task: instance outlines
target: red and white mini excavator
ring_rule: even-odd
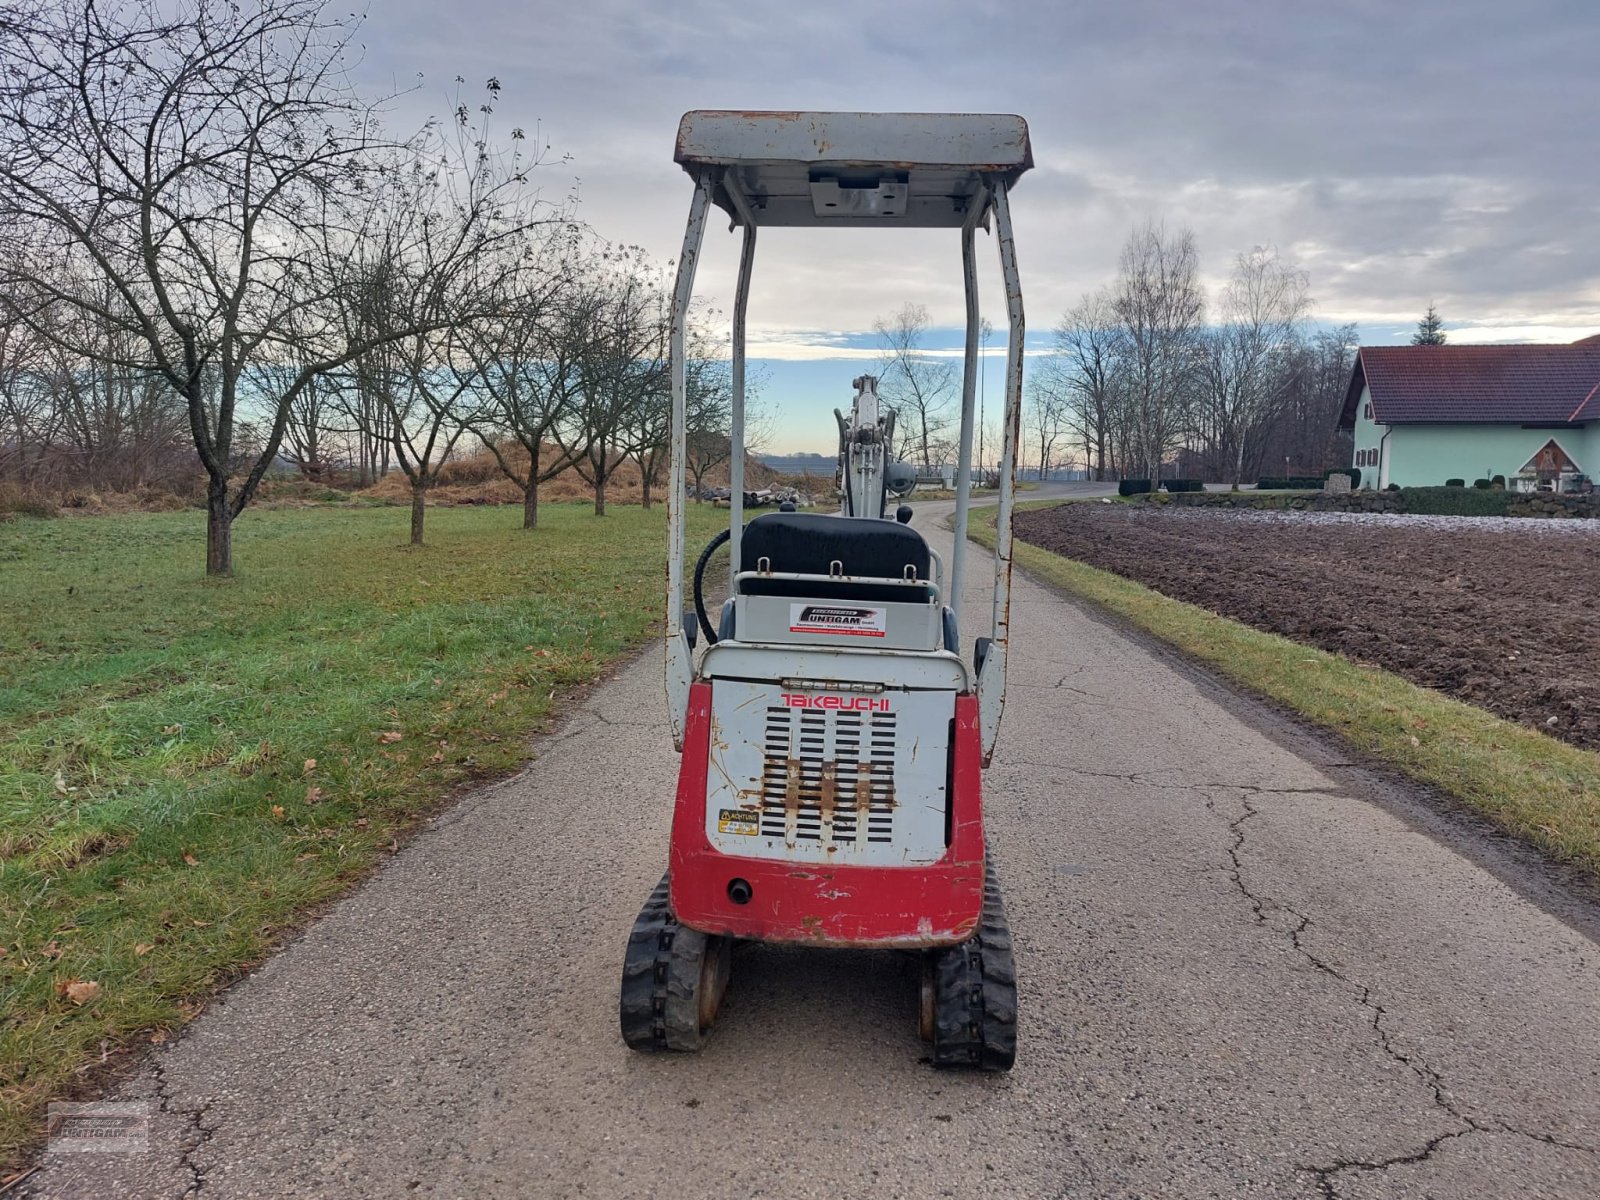
[[[735,940],[916,951],[922,955],[921,1026],[935,1064],[1004,1070],[1015,1060],[1017,998],[1011,939],[984,831],[981,772],[992,754],[1003,706],[1008,642],[1013,494],[1022,387],[1024,320],[1008,197],[1032,159],[1026,121],[1009,115],[694,111],[681,118],[675,156],[695,183],[673,300],[671,334],[672,420],[666,668],[670,720],[681,757],[667,874],[646,903],[629,938],[621,992],[621,1030],[627,1045],[640,1050],[695,1050],[704,1042],[725,991]],[[966,334],[955,520],[966,528],[980,337],[974,235],[992,224],[998,245],[1009,323],[994,595],[989,628],[968,663],[958,634],[966,542],[958,535],[948,565],[889,503],[914,487],[915,475],[891,461],[893,415],[881,410],[873,378],[859,378],[850,416],[839,414],[841,511],[743,514],[745,318],[757,231],[761,226],[947,228],[959,231],[966,294]],[[731,521],[693,572],[694,608],[685,614],[685,326],[704,229],[714,204],[743,232],[732,341]],[[724,539],[728,545],[730,594],[713,623],[704,602],[705,563]]]

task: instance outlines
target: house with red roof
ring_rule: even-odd
[[[1502,475],[1513,490],[1586,491],[1600,471],[1600,339],[1597,335],[1568,345],[1507,345],[1376,346],[1359,348],[1338,426],[1354,433],[1354,466],[1360,469],[1363,487],[1440,485],[1451,479],[1472,480]]]

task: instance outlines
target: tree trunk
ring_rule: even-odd
[[[231,511],[226,480],[213,479],[208,486],[207,519],[207,553],[206,574],[213,577],[228,577],[232,575]]]
[[[538,514],[538,489],[539,483],[536,469],[524,484],[523,529],[530,530],[537,528]]]
[[[606,516],[606,480],[604,476],[597,473],[594,485],[594,516],[601,517]]]
[[[645,469],[641,463],[641,498],[642,508],[647,512],[651,507],[652,500],[651,493],[651,471]]]
[[[423,546],[425,511],[425,484],[415,480],[412,485],[412,497],[410,535],[410,545],[415,546]]]

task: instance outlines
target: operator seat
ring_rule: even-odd
[[[741,541],[740,557],[743,571],[754,571],[764,562],[767,570],[779,575],[840,575],[847,578],[800,580],[781,578],[740,578],[739,591],[747,595],[779,595],[872,602],[901,601],[928,602],[936,595],[931,580],[929,546],[920,533],[893,520],[856,518],[825,514],[777,512],[760,515],[746,524]],[[914,578],[923,584],[920,588],[871,583],[866,580]]]

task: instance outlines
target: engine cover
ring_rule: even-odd
[[[877,692],[789,690],[782,684],[717,678],[712,688],[705,817],[706,839],[721,853],[749,857],[874,866],[928,865],[939,861],[946,851],[951,738],[956,692],[886,688]]]

